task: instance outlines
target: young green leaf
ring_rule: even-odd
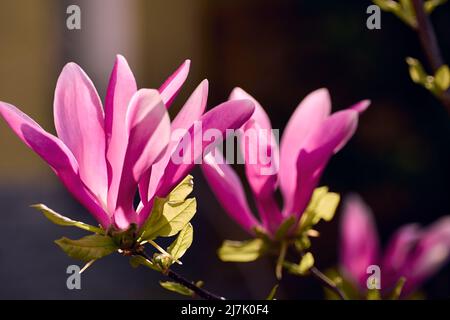
[[[381,300],[380,290],[376,289],[369,289],[367,292],[366,299],[369,300]]]
[[[446,0],[426,0],[424,4],[424,8],[427,14],[431,14],[434,10],[435,9],[439,6],[446,3],[448,1]]]
[[[435,82],[437,86],[438,86],[440,90],[445,91],[450,88],[450,69],[448,65],[443,65],[436,71],[435,76]]]
[[[87,262],[92,260],[96,260],[106,256],[118,250],[118,247],[113,240],[113,239],[107,236],[100,235],[94,234],[96,235],[90,235],[77,240],[72,240],[64,237],[55,241],[55,242],[69,257]]]
[[[167,252],[176,260],[182,257],[190,246],[191,246],[193,239],[193,228],[192,226],[189,222],[179,233],[175,241],[167,248]]]
[[[136,268],[140,265],[142,265],[156,271],[160,272],[161,270],[159,267],[152,262],[141,256],[136,255],[131,257],[130,258],[130,265],[134,268]]]
[[[406,60],[409,67],[409,73],[411,78],[414,83],[425,85],[428,76],[419,60],[416,59],[411,57],[406,58]]]
[[[275,239],[280,240],[284,238],[289,232],[295,223],[296,222],[296,218],[292,216],[283,221],[278,229],[275,234]]]
[[[182,182],[177,185],[168,196],[167,198],[170,203],[174,203],[183,202],[187,197],[191,192],[192,194],[194,184],[192,175],[187,175],[182,181]]]
[[[309,204],[302,217],[300,221],[299,230],[299,234],[301,234],[309,229],[313,226],[320,222],[320,220],[331,221],[335,213],[340,201],[340,197],[338,193],[328,192],[328,187],[321,187],[315,189],[312,196]]]
[[[309,252],[302,257],[302,258],[298,264],[296,264],[288,262],[284,262],[283,266],[291,273],[297,275],[304,275],[308,272],[310,268],[314,266],[314,259],[313,255]]]
[[[178,283],[169,281],[160,281],[160,285],[164,288],[170,291],[178,293],[182,295],[193,297],[194,296],[194,292],[190,289]]]
[[[170,237],[175,235],[183,229],[186,225],[192,219],[196,212],[196,198],[190,198],[180,202],[173,204],[166,202],[162,205],[162,212],[158,211],[161,209],[156,210],[158,216],[156,216],[153,220],[151,215],[149,219],[151,223],[145,224],[143,232],[140,238],[142,240],[150,240],[159,236],[166,237]]]
[[[62,215],[54,211],[43,204],[38,204],[30,206],[40,211],[46,217],[52,222],[58,225],[63,226],[71,226],[80,228],[84,230],[99,234],[105,234],[104,230],[98,227],[92,226],[79,221],[76,221]]]
[[[228,240],[224,241],[222,245],[218,251],[218,255],[221,260],[227,262],[250,262],[255,260],[262,256],[266,251],[266,245],[262,239],[251,239],[253,240],[241,241],[232,241]]]

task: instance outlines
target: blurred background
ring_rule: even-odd
[[[409,79],[405,57],[412,56],[424,61],[416,34],[389,13],[382,13],[381,30],[367,30],[366,25],[368,1],[356,0],[339,1],[265,0],[228,1],[156,0],[45,0],[0,0],[0,100],[14,104],[50,131],[54,132],[52,112],[53,93],[58,75],[65,63],[73,60],[85,69],[103,98],[116,53],[124,54],[134,71],[139,87],[158,87],[173,70],[187,58],[192,59],[191,74],[171,110],[172,116],[204,77],[210,80],[209,108],[224,101],[234,86],[241,86],[259,100],[271,118],[274,128],[283,128],[297,105],[306,94],[317,88],[326,87],[331,91],[335,111],[364,98],[372,99],[373,105],[362,117],[355,138],[330,162],[321,182],[344,196],[351,192],[359,192],[373,209],[383,245],[398,227],[405,223],[418,222],[426,225],[443,215],[450,214],[450,151],[450,118],[441,105],[427,92]],[[82,276],[82,290],[66,289],[66,267],[77,262],[66,257],[52,241],[62,236],[75,237],[84,233],[55,226],[28,206],[35,203],[44,203],[63,214],[92,223],[92,218],[71,198],[45,163],[24,146],[0,120],[0,298],[115,299],[174,299],[179,297],[159,287],[160,274],[141,268],[133,270],[125,258],[115,255],[100,260]],[[195,194],[199,200],[199,210],[194,220],[195,242],[183,261],[181,273],[193,280],[205,280],[206,288],[231,298],[264,298],[276,282],[271,261],[267,260],[246,264],[220,263],[215,253],[223,239],[244,239],[248,236],[224,214],[198,170],[194,170],[196,183]],[[313,243],[319,269],[326,269],[336,264],[337,256],[338,218],[333,223],[320,225],[322,236]],[[322,289],[313,279],[285,276],[280,289],[278,298],[314,299],[322,297]],[[450,4],[445,4],[431,15],[446,62],[450,61]],[[450,297],[450,267],[447,266],[428,282],[424,290],[429,298]],[[80,5],[82,30],[66,29],[66,8],[72,4]]]

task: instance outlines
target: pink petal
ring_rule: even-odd
[[[367,267],[377,263],[379,252],[379,242],[375,223],[371,211],[359,196],[353,195],[346,199],[341,219],[340,232],[340,263],[345,275],[351,279],[362,288],[367,288],[366,281],[368,276],[367,271]]]
[[[250,117],[254,110],[253,104],[247,100],[237,100],[225,102],[214,108],[203,115],[200,120],[193,124],[180,140],[171,156],[170,160],[165,169],[164,174],[158,186],[155,196],[164,197],[184,178],[195,165],[200,163],[203,156],[210,151],[227,136],[228,130],[234,130],[242,126]],[[150,212],[152,201],[151,200],[142,210],[139,217],[141,223],[146,220]],[[214,132],[217,136],[211,138],[206,136],[206,134]]]
[[[132,72],[126,60],[123,56],[119,55],[116,58],[115,64],[110,77],[105,103],[105,130],[107,146],[107,151],[106,155],[108,166],[108,185],[111,185],[113,179],[117,180],[115,184],[120,180],[124,157],[126,151],[128,140],[128,136],[125,122],[128,106],[131,99],[137,90],[137,86]]]
[[[167,108],[171,105],[174,99],[178,93],[186,79],[188,75],[190,67],[190,60],[186,60],[164,83],[159,89],[160,94],[163,102]]]
[[[439,271],[444,265],[450,261],[450,216],[445,216],[434,223],[424,231],[422,237],[418,242],[412,253],[405,262],[401,275],[405,276],[406,280],[405,287],[403,292],[405,296],[417,289],[430,277]]]
[[[333,154],[339,150],[351,137],[354,133],[357,127],[358,119],[358,113],[352,110],[346,110],[335,113],[324,121],[319,127],[315,128],[305,140],[297,160],[297,183],[293,199],[285,205],[285,212],[289,214],[295,214],[299,217],[303,212],[307,205],[314,189],[317,185],[326,165]],[[291,208],[286,205],[292,204]]]
[[[283,216],[274,198],[274,192],[277,186],[278,172],[278,147],[274,136],[271,131],[267,131],[267,129],[262,129],[257,122],[252,119],[243,126],[243,133],[240,138],[240,143],[245,162],[246,176],[255,198],[263,225],[270,231],[275,231],[283,219]]]
[[[96,197],[106,204],[107,186],[107,173],[105,155],[105,143],[104,116],[101,103],[96,90],[91,81],[81,68],[77,65],[73,63],[69,63],[64,68],[59,77],[55,91],[54,108],[55,125],[58,136],[72,152],[76,159],[79,165],[79,171],[81,179]]]
[[[255,110],[251,118],[262,128],[267,130],[271,130],[272,126],[270,120],[270,119],[264,109],[257,100],[253,98],[253,97],[242,89],[238,87],[233,89],[230,95],[229,100],[249,100],[253,102],[255,106]]]
[[[212,153],[208,153],[204,158],[204,160],[201,166],[203,173],[217,199],[221,205],[230,216],[232,218],[248,232],[253,234],[253,228],[259,226],[259,223],[252,214],[247,202],[243,187],[239,178],[233,169],[225,161],[225,160],[218,150],[214,150],[214,156]]]
[[[199,120],[203,114],[206,107],[208,92],[208,80],[203,80],[191,95],[171,124],[171,128],[172,132],[181,129],[187,130],[192,126],[195,121]],[[166,167],[175,148],[178,144],[179,140],[172,138],[164,156],[158,162],[153,165],[152,170],[145,174],[139,185],[141,198],[144,204],[153,197],[155,192],[164,173]]]
[[[297,159],[308,135],[323,123],[330,113],[331,109],[331,100],[327,89],[320,89],[311,93],[300,103],[291,117],[284,131],[280,147],[280,157],[279,180],[281,192],[282,192],[286,209],[292,208],[297,179]],[[285,214],[290,214],[290,212],[285,212]]]
[[[74,196],[76,199],[88,209],[105,230],[110,226],[110,219],[106,213],[91,193],[87,189],[82,182],[78,173],[78,165],[76,160],[71,151],[57,138],[46,132],[34,121],[15,107],[9,104],[0,102],[0,114],[20,139],[30,148],[34,151],[45,161],[49,164],[66,187]]]
[[[391,238],[386,248],[382,264],[382,286],[388,289],[393,288],[401,276],[405,265],[409,263],[409,259],[412,251],[422,235],[422,231],[417,224],[408,224],[399,229]]]
[[[242,126],[250,117],[253,112],[254,108],[253,104],[247,100],[234,100],[223,103],[204,114],[197,123],[190,127],[187,133],[181,140],[173,154],[181,155],[182,159],[181,163],[176,164],[173,160],[168,163],[164,177],[157,194],[159,196],[164,196],[178,183],[182,180],[195,165],[196,163],[200,162],[204,153],[207,148],[211,150],[227,136],[227,129],[234,130]],[[204,136],[204,133],[213,132],[209,130],[212,130],[219,135],[218,139],[209,139]]]
[[[170,138],[170,120],[165,107],[157,90],[141,89],[131,99],[126,119],[126,127],[129,134],[127,147],[119,186],[112,184],[110,190],[110,199],[117,197],[117,209],[114,216],[116,225],[121,229],[127,228],[129,223],[137,223],[137,216],[133,205],[135,193],[137,189],[138,182],[142,176],[151,166],[162,155],[166,148]]]

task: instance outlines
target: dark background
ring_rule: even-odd
[[[297,105],[308,92],[321,87],[328,87],[336,111],[364,98],[372,99],[372,107],[362,116],[356,136],[330,163],[320,183],[343,195],[357,191],[373,209],[383,244],[397,228],[406,223],[419,222],[425,225],[450,212],[449,192],[450,164],[450,118],[441,105],[427,91],[412,83],[408,75],[405,56],[424,59],[415,33],[389,13],[382,13],[381,30],[368,30],[366,9],[372,2],[359,0],[285,1],[248,0],[244,1],[183,1],[105,0],[66,1],[1,0],[0,5],[0,100],[15,104],[53,133],[52,100],[57,77],[64,63],[75,60],[91,76],[102,98],[116,53],[126,55],[140,87],[157,87],[186,58],[192,58],[191,73],[171,113],[175,113],[202,78],[210,79],[209,108],[224,101],[234,86],[241,86],[260,101],[270,116],[274,128],[283,128]],[[28,206],[39,201],[71,217],[93,222],[91,217],[65,191],[47,166],[23,145],[1,121],[0,129],[0,298],[121,298],[130,299],[179,298],[158,286],[159,274],[143,269],[133,270],[122,257],[114,255],[98,261],[82,276],[82,290],[69,291],[66,287],[66,267],[77,262],[69,259],[51,242],[61,236],[76,237],[84,233],[54,226]],[[199,171],[195,170],[196,194],[200,208],[194,220],[195,241],[179,270],[188,278],[205,280],[207,288],[231,298],[264,298],[275,283],[272,262],[267,260],[246,264],[221,263],[214,253],[223,239],[244,239],[248,237],[225,214],[213,197]],[[320,225],[322,236],[313,243],[318,267],[324,269],[334,266],[337,260],[338,218],[333,223]],[[322,297],[322,289],[313,279],[285,276],[278,297],[309,299]],[[431,15],[446,62],[450,60],[450,4],[445,4]],[[429,298],[450,297],[450,270],[448,266],[428,282],[424,290]],[[65,28],[66,9],[69,4],[79,4],[82,12],[82,30],[70,31]]]

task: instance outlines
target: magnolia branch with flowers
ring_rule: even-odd
[[[243,241],[225,240],[216,252],[223,262],[246,263],[265,257],[272,259],[274,281],[280,282],[285,272],[299,277],[312,276],[323,289],[327,299],[410,299],[422,296],[421,285],[450,260],[450,216],[445,216],[426,228],[413,224],[404,225],[395,233],[382,252],[371,210],[358,195],[350,195],[345,199],[340,220],[339,262],[335,268],[320,270],[313,254],[314,239],[320,236],[320,224],[333,220],[342,197],[325,186],[320,186],[320,179],[330,159],[345,146],[357,130],[359,118],[370,105],[370,100],[363,100],[345,109],[332,113],[331,97],[327,89],[319,89],[307,95],[299,104],[289,120],[279,144],[268,115],[257,100],[241,88],[235,88],[227,101],[207,111],[208,81],[204,79],[193,92],[172,121],[167,111],[188,76],[191,61],[187,60],[157,89],[139,89],[125,57],[118,55],[112,70],[103,105],[94,85],[85,72],[76,63],[69,63],[63,68],[56,85],[54,100],[54,119],[57,136],[52,135],[10,103],[0,102],[0,115],[19,138],[49,165],[67,189],[98,222],[96,226],[73,220],[42,204],[32,205],[56,225],[81,228],[89,234],[79,239],[62,238],[54,241],[69,257],[84,262],[82,273],[98,260],[115,253],[127,258],[133,268],[141,266],[160,273],[171,281],[160,281],[162,288],[187,296],[213,300],[224,300],[222,296],[204,288],[203,280],[191,281],[174,269],[182,266],[182,258],[194,243],[194,227],[191,221],[197,210],[197,199],[189,196],[194,188],[194,179],[189,173],[198,164],[215,197],[230,217],[247,233],[249,238]],[[443,1],[384,1],[374,1],[385,9],[393,12],[409,25],[417,30],[435,75],[427,76],[418,61],[408,60],[413,80],[424,85],[445,102],[450,80],[450,71],[443,63],[426,14]],[[245,179],[241,179],[220,149],[232,131],[236,134],[245,167]],[[276,299],[279,282],[270,292],[266,299]],[[171,238],[171,244],[165,248],[160,244],[162,238]],[[371,277],[367,270],[379,268],[379,277]],[[244,183],[251,189],[252,198],[246,198]],[[249,200],[253,202],[256,212],[252,210]],[[281,193],[282,202],[278,199],[277,192]]]

